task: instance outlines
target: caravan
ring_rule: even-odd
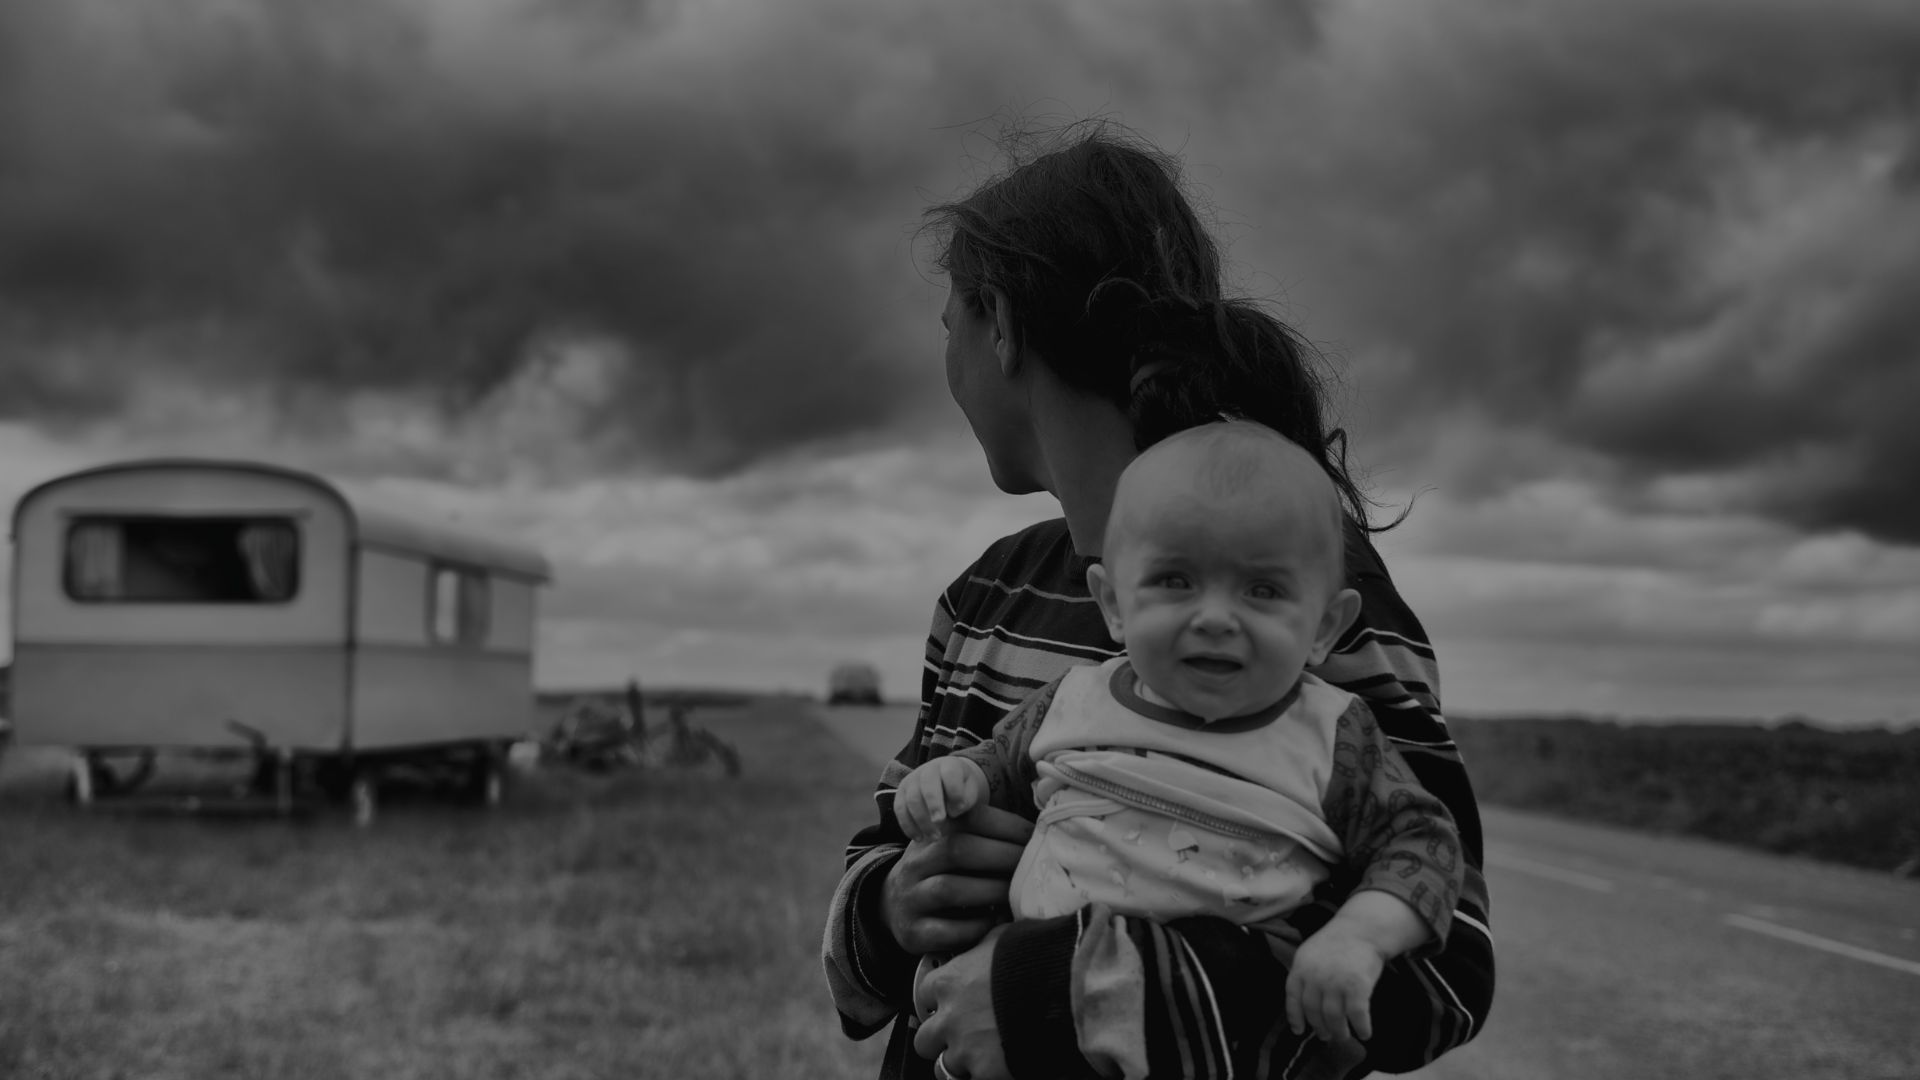
[[[378,782],[394,769],[428,769],[458,777],[481,802],[499,800],[507,747],[534,727],[533,657],[536,589],[551,577],[540,553],[441,524],[376,511],[315,474],[254,462],[158,458],[105,465],[51,479],[23,494],[14,510],[12,715],[16,743],[75,748],[69,792],[80,803],[131,788],[150,772],[156,750],[256,757],[260,787],[285,808],[309,786],[352,801],[358,820],[370,821]],[[128,756],[142,764],[118,773],[109,761]]]

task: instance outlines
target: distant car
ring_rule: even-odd
[[[835,667],[829,676],[827,704],[854,704],[879,705],[883,703],[878,672],[872,665],[856,662],[848,662]]]

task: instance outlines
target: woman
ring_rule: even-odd
[[[1075,1030],[1071,1001],[1075,958],[1101,948],[1139,956],[1145,997],[1126,1024],[1142,1024],[1152,1075],[1289,1075],[1298,1062],[1262,1060],[1282,1046],[1284,963],[1262,940],[1221,920],[1057,919],[1000,924],[995,917],[1030,825],[985,808],[947,837],[908,844],[891,814],[892,788],[916,764],[982,738],[1023,696],[1076,664],[1096,664],[1118,652],[1085,588],[1119,473],[1142,447],[1226,413],[1271,425],[1314,453],[1349,505],[1348,581],[1365,599],[1361,616],[1316,675],[1365,697],[1422,782],[1454,815],[1468,859],[1467,886],[1444,951],[1388,965],[1373,998],[1374,1035],[1355,1077],[1375,1068],[1405,1072],[1472,1038],[1484,1021],[1494,986],[1479,820],[1468,779],[1439,713],[1432,650],[1369,543],[1365,501],[1345,470],[1343,437],[1324,426],[1320,384],[1290,330],[1254,306],[1221,300],[1220,254],[1181,192],[1172,160],[1097,127],[928,216],[946,241],[938,264],[948,275],[946,378],[1004,492],[1051,492],[1065,515],[998,541],[945,591],[935,610],[916,730],[880,779],[878,822],[853,838],[823,941],[829,982],[847,1034],[861,1039],[893,1023],[883,1077],[1097,1076],[1086,1057],[1103,1032]],[[1296,920],[1303,934],[1324,923],[1352,883],[1336,876]],[[907,1000],[917,956],[938,950],[959,954],[923,982],[921,1002]]]

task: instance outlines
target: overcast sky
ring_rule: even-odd
[[[1281,2],[798,0],[8,0],[0,9],[0,506],[48,475],[106,460],[162,452],[267,457],[541,545],[559,578],[543,599],[538,678],[557,687],[618,681],[818,689],[836,659],[871,660],[893,696],[912,694],[933,597],[990,539],[1056,512],[1047,498],[998,495],[940,376],[939,282],[913,232],[921,208],[990,176],[1004,121],[1110,116],[1181,155],[1228,248],[1238,291],[1266,299],[1325,350],[1341,376],[1340,415],[1388,513],[1414,499],[1407,522],[1379,539],[1391,570],[1438,644],[1448,711],[1901,719],[1920,717],[1920,138],[1920,7],[1909,0],[1324,0]]]

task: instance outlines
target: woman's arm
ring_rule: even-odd
[[[886,930],[879,911],[886,877],[903,856],[907,846],[903,835],[895,837],[884,822],[860,830],[847,845],[847,865],[831,900],[821,948],[828,986],[845,1034],[856,1039],[867,1038],[888,1024],[896,1014],[909,1008],[910,984],[917,957],[903,949]],[[882,816],[891,817],[890,804]]]
[[[909,842],[893,813],[893,796],[903,776],[931,756],[928,727],[933,713],[938,665],[954,622],[950,600],[944,595],[934,617],[919,718],[905,747],[885,766],[875,795],[879,821],[858,832],[846,848],[846,868],[831,901],[822,950],[828,985],[847,1036],[868,1038],[899,1014],[912,1012],[912,979],[920,954],[960,950],[975,944],[994,927],[1005,904],[1007,885],[1032,826],[1025,817],[991,806],[976,807],[947,835]],[[1008,777],[1017,773],[1034,723],[1020,718],[1043,715],[1050,692],[1009,716],[990,744],[1012,755],[989,772],[998,804],[1005,798],[1018,802],[1022,793]]]
[[[1461,892],[1453,910],[1446,945],[1440,952],[1389,964],[1374,994],[1375,1038],[1369,1048],[1368,1067],[1394,1072],[1409,1071],[1472,1039],[1483,1027],[1492,1003],[1496,977],[1483,858],[1482,826],[1470,778],[1441,712],[1437,666],[1424,629],[1400,596],[1366,534],[1355,526],[1349,528],[1346,554],[1350,583],[1363,594],[1362,615],[1316,674],[1364,698],[1380,727],[1425,790],[1445,804],[1459,837],[1463,860]],[[1314,902],[1291,921],[1306,934],[1326,923],[1355,883],[1335,878],[1316,890]]]
[[[925,758],[923,747],[937,683],[936,672],[955,621],[949,596],[943,593],[937,604],[927,642],[920,709],[914,728],[902,749],[884,766],[875,794],[879,820],[855,833],[845,850],[845,868],[832,898],[821,948],[829,989],[847,1036],[862,1040],[884,1027],[898,1013],[911,1010],[911,979],[918,957],[901,946],[886,926],[881,914],[884,882],[909,845],[893,813],[892,796],[902,778]]]
[[[1482,865],[1482,829],[1476,802],[1461,756],[1446,726],[1439,698],[1439,673],[1433,648],[1421,623],[1397,591],[1368,536],[1350,520],[1345,553],[1349,584],[1363,596],[1361,614],[1313,674],[1366,700],[1385,733],[1406,760],[1423,787],[1448,807],[1471,866]]]

